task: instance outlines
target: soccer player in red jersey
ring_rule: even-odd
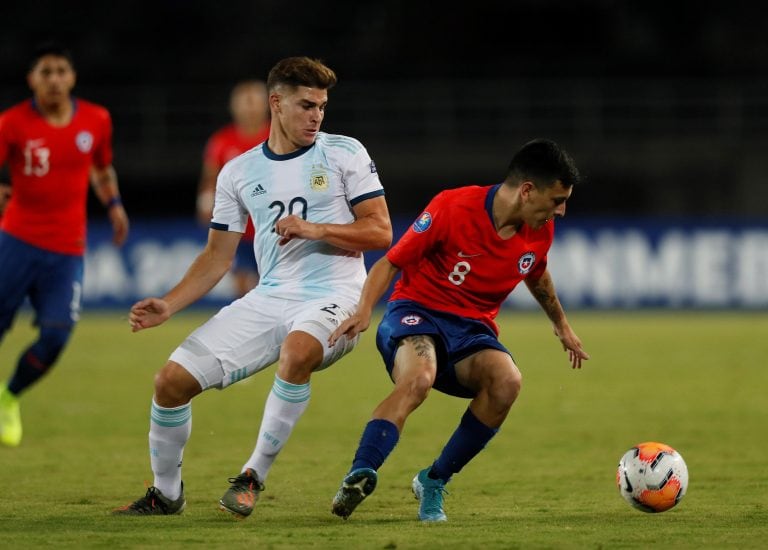
[[[423,521],[446,521],[442,500],[446,483],[480,452],[499,429],[521,389],[521,375],[509,351],[498,341],[498,328],[494,320],[505,298],[523,280],[553,323],[554,331],[566,350],[573,368],[579,368],[588,356],[568,322],[547,269],[547,254],[553,239],[554,218],[565,214],[566,202],[580,176],[572,158],[552,141],[535,139],[514,155],[505,182],[489,187],[469,186],[442,192],[435,197],[408,231],[369,272],[356,313],[343,322],[328,340],[330,344],[343,335],[351,338],[368,328],[373,309],[397,274],[401,272],[377,332],[377,346],[395,386],[392,392],[377,406],[363,434],[352,465],[333,501],[332,512],[346,519],[360,502],[376,488],[377,471],[396,444],[408,416],[424,401],[431,388],[450,395],[472,399],[460,423],[434,463],[418,473],[411,484],[419,503],[419,518]]]
[[[211,221],[217,176],[225,164],[237,156],[253,148],[269,138],[270,124],[266,85],[262,80],[240,81],[232,90],[230,97],[230,110],[233,122],[214,133],[209,139],[205,147],[201,180],[198,191],[197,213],[200,223],[207,227]],[[253,248],[254,230],[250,217],[246,229],[238,248],[232,269],[238,296],[243,296],[259,282],[259,275]]]
[[[83,273],[83,257],[86,241],[86,211],[89,182],[108,213],[114,232],[114,244],[121,245],[127,237],[129,222],[120,198],[115,171],[112,166],[111,121],[108,111],[101,106],[70,96],[76,77],[70,53],[58,45],[48,44],[39,48],[34,55],[27,78],[34,97],[0,113],[0,166],[8,163],[12,193],[5,206],[0,227],[0,337],[11,327],[14,316],[27,296],[34,308],[39,337],[19,358],[15,371],[7,383],[0,386],[0,442],[9,446],[18,446],[22,435],[18,396],[43,376],[56,361],[67,342],[79,315]]]

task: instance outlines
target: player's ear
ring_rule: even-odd
[[[531,193],[535,188],[534,182],[529,181],[523,181],[519,186],[520,197],[527,201]]]
[[[269,99],[268,97],[269,102],[270,110],[280,113],[280,105],[281,95],[275,91],[274,91],[269,94]]]

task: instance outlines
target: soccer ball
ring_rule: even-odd
[[[616,477],[617,486],[623,498],[634,507],[642,511],[650,513],[663,512],[675,506],[685,495],[688,483],[688,474],[687,467],[681,455],[673,448],[665,444],[657,442],[644,442],[633,447],[622,456],[619,462]]]

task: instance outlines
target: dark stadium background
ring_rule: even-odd
[[[513,150],[532,137],[550,137],[572,151],[587,179],[570,203],[569,216],[649,216],[699,218],[761,218],[768,214],[767,158],[768,130],[768,17],[749,3],[680,2],[544,1],[473,2],[452,10],[445,4],[430,2],[285,2],[245,1],[203,2],[159,0],[152,2],[4,2],[0,10],[0,108],[27,97],[25,73],[30,50],[41,40],[55,36],[73,49],[80,78],[75,93],[108,106],[113,113],[115,160],[127,208],[132,217],[193,216],[201,152],[208,134],[228,120],[226,105],[230,85],[244,77],[264,77],[275,60],[292,54],[320,57],[337,71],[341,83],[332,91],[324,130],[359,137],[376,161],[394,214],[414,216],[438,188],[499,182]]]

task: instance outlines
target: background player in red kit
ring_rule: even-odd
[[[266,86],[263,81],[251,80],[237,83],[230,94],[230,110],[233,122],[214,133],[209,139],[205,147],[201,179],[198,191],[197,208],[198,221],[207,228],[211,221],[217,177],[222,167],[229,161],[268,139],[270,128],[269,110]],[[232,272],[235,278],[235,285],[238,296],[243,296],[260,281],[253,248],[254,230],[250,217],[233,262]]]
[[[350,469],[333,501],[332,512],[346,519],[360,502],[376,488],[377,471],[396,444],[407,417],[423,402],[431,388],[453,396],[471,399],[469,407],[439,457],[413,479],[412,488],[420,502],[419,517],[422,521],[446,521],[442,500],[445,484],[483,448],[499,429],[521,389],[521,375],[508,350],[498,341],[498,328],[494,320],[504,299],[523,280],[553,323],[555,333],[567,351],[573,368],[578,368],[588,356],[568,323],[547,268],[547,255],[554,235],[553,217],[565,215],[566,202],[580,176],[570,156],[549,140],[534,140],[515,153],[504,183],[487,187],[471,186],[445,191],[436,196],[408,231],[369,272],[356,313],[342,323],[329,339],[331,343],[342,335],[352,338],[369,326],[373,308],[398,273],[402,271],[377,332],[377,345],[395,386],[389,396],[378,405],[365,429]]]
[[[0,385],[0,442],[9,446],[19,445],[22,434],[18,396],[47,372],[56,361],[68,340],[79,315],[83,275],[83,257],[86,241],[86,218],[87,196],[90,181],[98,198],[107,209],[114,233],[113,243],[120,245],[125,241],[128,231],[128,218],[121,203],[115,171],[112,166],[111,121],[108,111],[101,106],[70,96],[76,80],[70,52],[57,45],[49,44],[39,48],[34,55],[27,78],[34,96],[0,114],[0,166],[8,162],[12,194],[6,205],[0,226],[0,339],[10,327],[26,296],[35,310],[35,322],[39,329],[39,339],[21,354],[14,373],[6,384]]]

